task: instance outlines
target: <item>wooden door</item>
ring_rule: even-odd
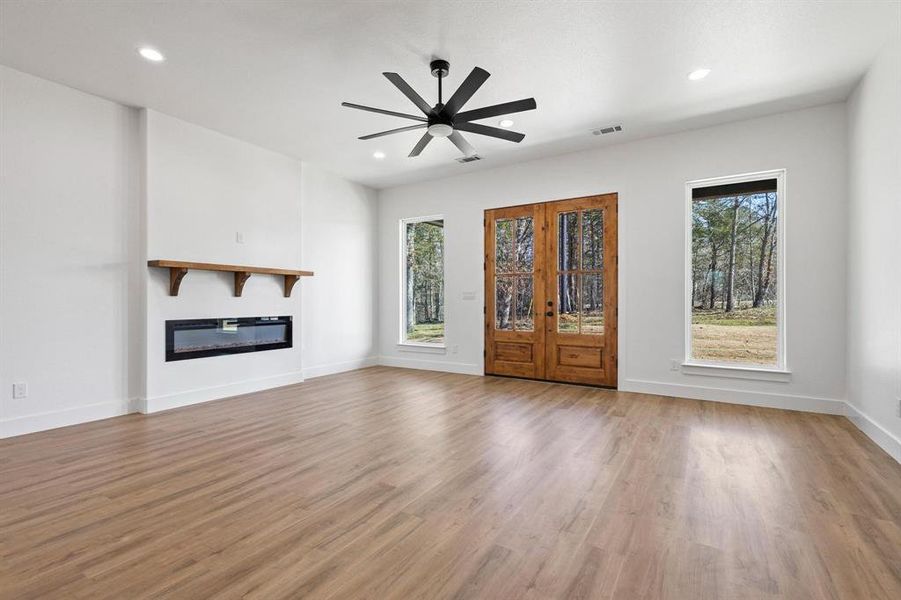
[[[617,377],[617,194],[609,194],[546,203],[546,222],[547,234],[546,253],[547,277],[546,286],[548,307],[553,301],[553,307],[545,321],[546,335],[546,378],[550,380],[616,387]]]
[[[485,325],[486,373],[615,387],[617,374],[617,194],[609,194],[560,201],[490,210],[485,212]]]
[[[541,305],[545,295],[545,274],[543,270],[545,241],[544,206],[539,204],[485,211],[485,283],[486,373],[532,378],[545,378],[544,315]]]

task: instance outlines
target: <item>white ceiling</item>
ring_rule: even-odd
[[[900,2],[474,2],[420,2],[154,1],[46,2],[3,0],[0,4],[0,63],[129,105],[149,107],[324,167],[350,179],[381,188],[634,138],[845,98],[890,35],[898,35]],[[539,109],[513,116],[516,130],[527,134],[521,145],[466,133],[485,160],[461,166],[452,159],[460,155],[448,140],[434,140],[416,160],[405,157],[422,133],[415,131],[369,141],[357,141],[355,137],[412,123],[399,119],[340,107],[343,100],[405,112],[416,110],[380,73],[397,71],[428,100],[435,102],[436,84],[427,67],[432,56],[452,62],[446,90],[452,91],[476,64],[493,74],[467,105],[466,109],[533,96]],[[136,55],[136,47],[147,44],[159,48],[168,58],[163,64],[150,64]],[[622,123],[625,132],[599,138],[588,133],[593,127]],[[713,69],[709,78],[699,82],[687,81],[686,74],[700,65]],[[376,149],[388,154],[382,161],[371,157]]]

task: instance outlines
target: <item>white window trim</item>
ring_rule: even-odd
[[[445,221],[444,215],[427,215],[416,217],[404,218],[399,220],[398,230],[399,234],[399,296],[400,300],[399,313],[398,341],[397,346],[404,351],[440,354],[445,353],[448,330],[447,325],[447,314],[445,305],[444,342],[438,343],[411,342],[406,340],[406,258],[406,225],[413,223],[438,220]],[[447,284],[446,262],[446,223],[442,229],[443,256],[442,273],[444,284],[444,292],[446,301]]]
[[[435,344],[416,342],[397,342],[397,348],[399,352],[408,352],[428,354],[433,354],[446,355],[446,344]]]
[[[785,270],[787,247],[785,236],[786,218],[786,169],[764,171],[689,181],[685,187],[685,249],[684,314],[685,352],[681,370],[684,374],[778,381],[789,381],[792,376],[787,364],[786,315],[786,283]],[[750,363],[730,363],[714,361],[700,361],[691,358],[692,324],[692,215],[693,208],[692,191],[696,188],[755,181],[761,179],[777,179],[777,255],[776,259],[777,297],[777,363],[773,366],[763,366]]]
[[[686,362],[681,365],[681,372],[686,375],[691,375],[740,379],[786,382],[791,381],[791,372],[770,367],[753,367],[730,363],[706,363]]]

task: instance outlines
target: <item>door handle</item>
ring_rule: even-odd
[[[545,314],[545,316],[550,317],[554,316],[554,315],[553,311],[547,311]]]

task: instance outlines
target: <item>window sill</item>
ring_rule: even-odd
[[[431,354],[446,354],[446,346],[442,344],[428,344],[408,342],[398,342],[397,347],[398,351],[405,352],[411,352]]]
[[[790,382],[792,375],[791,371],[773,368],[709,364],[685,362],[681,366],[681,373],[688,375],[692,375],[754,380],[782,382]]]

